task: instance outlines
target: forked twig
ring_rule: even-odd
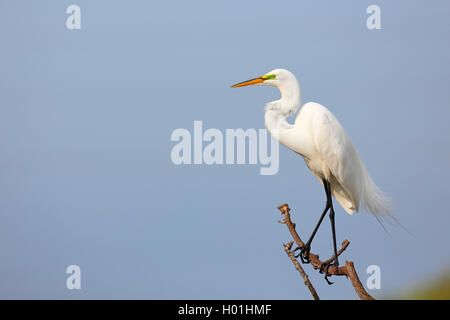
[[[361,300],[375,300],[372,296],[367,293],[362,284],[356,272],[354,265],[352,261],[346,261],[345,266],[337,268],[333,265],[329,267],[328,272],[329,275],[343,276],[343,275],[350,279],[355,291]],[[306,244],[301,239],[295,228],[295,223],[292,222],[290,216],[290,209],[287,203],[278,207],[284,219],[278,222],[286,224],[293,239],[298,247],[302,247]],[[324,262],[319,259],[319,255],[314,254],[310,252],[309,255],[309,259],[314,269],[320,270],[323,265],[330,262],[334,259],[334,255]],[[341,248],[337,253],[338,256],[344,252],[350,243],[347,239],[342,244]],[[292,257],[288,254],[294,264],[301,274],[304,280],[305,278],[298,268],[296,264],[292,259]],[[308,287],[315,298],[313,292],[305,279],[305,283]],[[292,251],[289,250],[297,263],[299,264]],[[308,277],[305,272],[306,278],[310,284]],[[286,244],[285,246],[285,252],[286,250]]]

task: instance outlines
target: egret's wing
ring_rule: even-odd
[[[401,226],[407,231],[399,222],[389,209],[389,199],[380,191],[371,178],[358,154],[356,149],[343,128],[331,112],[325,107],[315,103],[314,106],[315,111],[312,123],[314,136],[313,138],[315,146],[324,162],[330,171],[332,176],[330,182],[333,194],[346,211],[351,214],[354,210],[359,211],[360,200],[365,209],[373,214],[383,227],[386,230],[382,222],[383,219],[388,218]]]
[[[333,114],[326,108],[319,104],[315,104],[315,111],[312,124],[313,125],[314,143],[323,161],[330,171],[332,175],[331,180],[333,194],[346,211],[350,213],[354,210],[358,211],[361,195],[363,179],[361,168],[361,161],[356,149],[345,131]]]

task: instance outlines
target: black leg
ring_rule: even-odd
[[[335,214],[332,202],[332,200],[329,201],[331,202],[330,207],[330,212],[329,216],[331,224],[334,252],[334,259],[328,263],[321,266],[321,272],[325,266],[325,279],[329,285],[333,283],[328,280],[329,275],[328,274],[329,266],[334,265],[337,269],[339,265],[337,251],[336,235],[335,228]],[[331,191],[330,193],[330,198],[331,200]]]
[[[336,240],[335,223],[335,213],[332,205],[331,207],[330,214],[330,218],[332,230],[333,242],[334,247],[335,261],[336,265],[340,264],[338,263],[337,246]]]
[[[300,248],[297,248],[293,251],[301,250],[299,254],[295,257],[300,257],[303,264],[304,263],[310,263],[309,256],[311,243],[320,225],[328,210],[333,207],[332,206],[331,193],[331,188],[329,182],[325,179],[323,179],[323,182],[327,198],[325,209],[324,209],[318,222],[305,246]]]

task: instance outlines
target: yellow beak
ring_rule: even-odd
[[[231,88],[235,88],[240,87],[252,85],[263,83],[266,79],[263,78],[263,77],[260,77],[252,79],[242,82],[238,83],[232,86],[231,87]]]

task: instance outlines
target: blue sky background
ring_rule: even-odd
[[[307,239],[325,204],[325,194],[300,157],[280,146],[280,170],[276,176],[259,176],[259,165],[175,166],[170,159],[172,130],[180,128],[192,129],[194,120],[202,120],[204,128],[264,128],[263,105],[278,98],[277,89],[264,86],[230,90],[229,85],[280,67],[289,69],[299,77],[303,102],[316,101],[328,107],[347,130],[376,183],[393,198],[394,212],[414,236],[394,227],[389,237],[369,214],[362,212],[350,217],[340,206],[336,211],[338,242],[348,239],[352,242],[340,261],[353,260],[364,284],[367,266],[375,264],[382,268],[382,289],[368,291],[379,299],[437,276],[450,265],[449,231],[450,89],[449,1],[112,1],[1,1],[0,13],[0,298],[124,299],[310,299],[310,295],[283,250],[282,243],[291,240],[286,227],[277,223],[279,217],[276,206],[288,201],[300,234]],[[349,281],[340,277],[331,288],[309,265],[305,267],[322,298],[356,298]],[[313,251],[327,258],[333,249],[328,218],[313,243]],[[67,5],[78,4],[82,11],[82,30],[72,32],[65,27]],[[66,290],[67,265],[78,264],[82,271],[82,290]],[[366,27],[366,8],[371,4],[380,5],[382,30],[369,31]]]

